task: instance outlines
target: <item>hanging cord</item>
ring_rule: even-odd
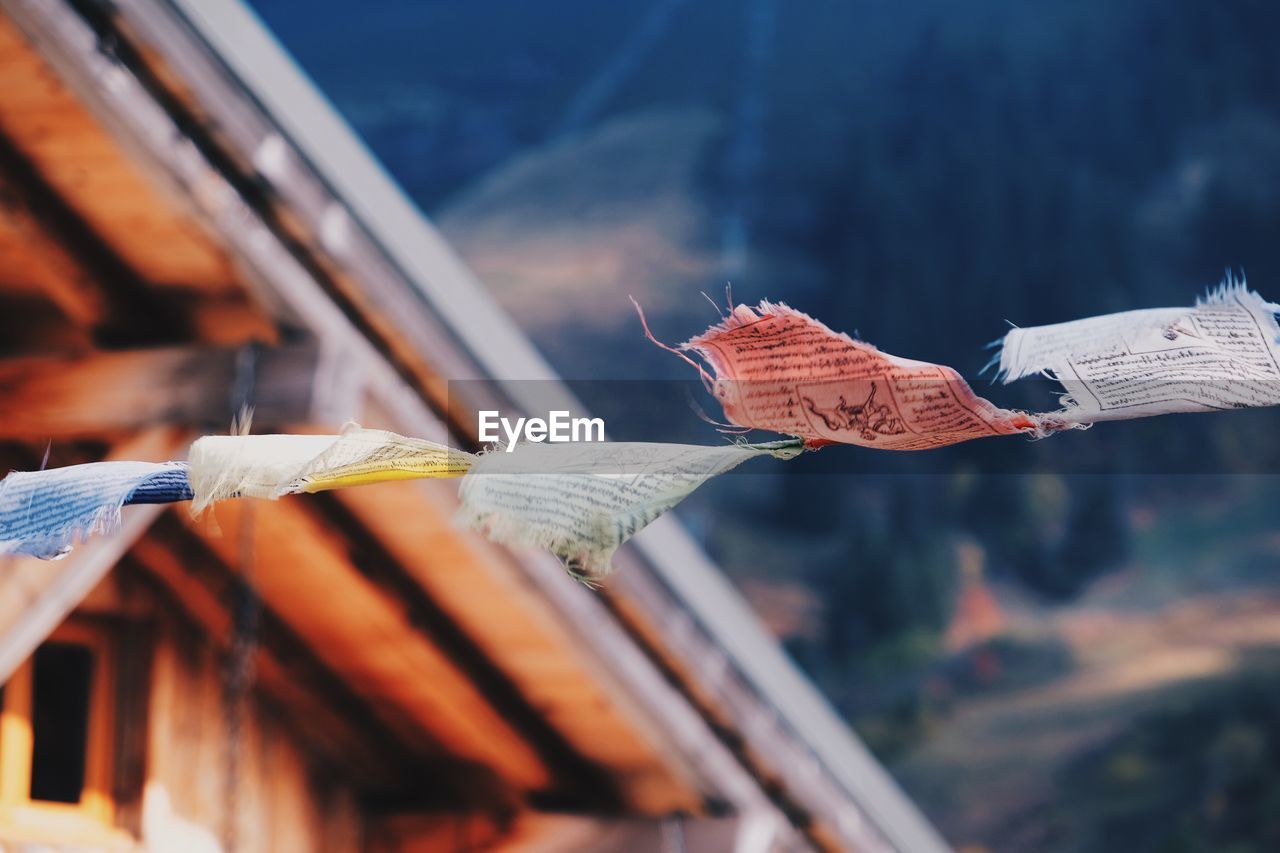
[[[686,853],[684,825],[682,818],[677,815],[670,815],[663,818],[660,824],[660,847],[661,853]]]
[[[235,853],[238,843],[239,794],[243,767],[250,694],[255,677],[255,656],[257,652],[261,605],[254,582],[255,502],[243,502],[240,513],[238,569],[231,591],[231,646],[226,665],[223,700],[226,723],[226,751],[224,757],[224,805],[223,848],[229,853]],[[247,430],[256,383],[257,347],[251,344],[238,351],[236,362],[236,374],[231,396],[231,404],[236,415],[233,430]]]

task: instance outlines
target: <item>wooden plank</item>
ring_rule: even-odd
[[[235,850],[241,853],[265,853],[276,850],[356,851],[361,849],[356,784],[342,769],[327,765],[299,738],[298,723],[258,700],[260,694],[249,698],[236,725],[226,715],[225,665],[200,632],[186,629],[179,618],[163,617],[158,624],[148,714],[147,775],[141,847],[150,850]]]
[[[8,253],[21,254],[27,276],[57,305],[70,320],[83,327],[97,327],[107,319],[108,310],[106,293],[96,275],[63,243],[55,238],[33,209],[29,196],[15,180],[0,177],[0,237],[10,249]],[[14,275],[12,263],[6,275]]]
[[[389,711],[413,719],[420,729],[461,759],[486,765],[522,792],[548,788],[552,775],[528,743],[488,703],[457,664],[432,643],[413,625],[404,605],[368,581],[347,556],[343,541],[304,510],[301,501],[287,499],[276,502],[255,502],[251,550],[254,582],[265,604],[382,716]],[[192,523],[213,549],[229,565],[239,565],[241,544],[238,533],[246,503],[232,502],[218,506],[217,523],[223,535],[212,533],[205,524]]]
[[[93,347],[92,330],[74,325],[59,308],[40,293],[26,291],[14,285],[5,275],[0,282],[0,355],[36,352],[85,352]]]
[[[123,515],[121,529],[113,535],[96,537],[81,545],[61,561],[49,561],[32,558],[12,558],[0,563],[0,682],[6,680],[102,579],[164,509],[162,505],[130,507]],[[160,460],[171,458],[181,444],[175,431],[161,428],[150,431],[115,447],[108,459]]]
[[[22,802],[28,797],[30,788],[33,734],[30,716],[32,697],[32,664],[25,659],[22,664],[6,675],[4,689],[0,704],[0,739],[6,758],[0,765],[0,802],[7,803]]]
[[[141,593],[136,584],[128,582],[122,597],[127,615],[122,623],[118,622],[114,637],[116,645],[117,673],[113,705],[117,710],[115,731],[112,737],[115,750],[112,772],[111,798],[115,809],[115,824],[121,829],[136,836],[141,832],[143,798],[146,780],[145,767],[148,720],[148,691],[151,676],[152,636],[146,618],[154,615],[155,597]],[[108,575],[108,581],[121,579],[118,571]],[[118,587],[119,583],[98,585]]]
[[[247,392],[257,426],[312,422],[335,421],[335,408],[352,408],[358,391],[348,383],[348,390],[342,394],[321,372],[319,355],[312,345],[297,345],[278,348],[234,348],[193,347],[94,353],[80,356],[20,358],[0,361],[0,438],[43,440],[115,435],[158,425],[187,425],[224,431],[236,412],[241,394]],[[253,361],[251,381],[246,365]]]
[[[11,229],[30,242],[40,261],[34,267],[47,295],[64,309],[70,318],[108,338],[174,341],[187,335],[186,315],[170,300],[162,299],[126,264],[76,212],[67,198],[43,179],[39,165],[27,157],[4,133],[0,133],[0,191]]]

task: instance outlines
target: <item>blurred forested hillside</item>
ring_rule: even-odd
[[[346,3],[341,0],[256,0],[257,8],[425,211],[438,216],[493,177],[556,145],[587,145],[614,122],[644,114],[701,112],[719,122],[715,138],[687,140],[676,131],[645,140],[654,160],[665,147],[700,146],[688,187],[705,206],[703,229],[689,238],[724,248],[726,220],[743,216],[751,258],[732,272],[738,297],[783,296],[896,352],[980,367],[979,344],[999,334],[1005,319],[1026,325],[1129,307],[1184,302],[1231,264],[1265,286],[1280,270],[1273,239],[1280,203],[1270,189],[1280,175],[1279,16],[1273,3],[1251,0],[1218,3],[1084,0],[1070,4],[929,0],[908,4],[827,0],[789,4],[766,0],[658,0],[601,4],[589,0]],[[581,211],[583,187],[599,170],[628,173],[626,159],[562,169],[536,202],[548,213],[571,219]],[[712,290],[724,276],[713,270],[698,286]],[[682,302],[700,321],[706,315],[691,297]],[[607,204],[612,188],[603,185],[594,200]],[[559,193],[579,201],[563,210]]]
[[[720,299],[728,280],[737,300],[782,299],[895,354],[947,363],[974,377],[1004,329],[1139,307],[1186,303],[1233,266],[1267,297],[1280,295],[1280,6],[1266,0],[1028,3],[1009,0],[854,0],[418,1],[252,0],[254,6],[380,158],[566,376],[584,379],[689,378],[686,365],[644,342],[626,296],[642,301],[659,336],[681,341],[717,318],[700,291]],[[1271,654],[1280,643],[1280,541],[1274,524],[1280,451],[1274,413],[1171,417],[1047,439],[897,456],[842,447],[712,483],[683,515],[802,664],[954,842],[1011,850],[1150,849],[1267,849],[1275,840],[1280,761],[1271,727],[1279,711]],[[627,438],[660,438],[673,417],[701,427],[691,410],[629,411]],[[1048,387],[981,389],[1002,405],[1052,405]],[[615,405],[607,384],[591,384],[599,408]]]

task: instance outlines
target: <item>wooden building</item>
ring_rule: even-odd
[[[269,502],[231,501],[209,519],[192,520],[183,507],[128,507],[120,534],[92,540],[61,561],[0,560],[0,847],[7,850],[323,851],[532,850],[941,850],[945,845],[776,646],[739,597],[670,518],[661,520],[618,556],[619,572],[597,592],[572,581],[551,555],[510,552],[451,526],[457,482],[423,480]],[[194,435],[224,430],[241,405],[255,406],[255,430],[334,431],[344,419],[474,447],[475,407],[530,408],[526,388],[555,388],[551,371],[253,17],[237,0],[0,0],[0,463],[7,471],[106,458],[179,458]],[[489,380],[451,395],[449,381]]]

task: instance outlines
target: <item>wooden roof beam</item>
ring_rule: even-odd
[[[360,380],[349,371],[340,370],[341,359],[322,359],[315,346],[303,344],[278,348],[247,347],[237,348],[194,347],[94,353],[81,356],[20,358],[0,361],[0,439],[64,439],[122,434],[158,425],[175,424],[224,431],[243,399],[253,406],[255,423],[260,427],[301,423],[336,424],[356,409]]]
[[[0,207],[9,227],[22,235],[39,257],[40,282],[49,297],[74,321],[92,329],[97,337],[109,339],[136,338],[152,341],[176,341],[188,336],[189,324],[180,311],[158,299],[143,280],[129,267],[43,178],[38,167],[6,136],[0,133]]]
[[[53,238],[29,206],[26,195],[7,176],[0,176],[0,222],[20,245],[26,274],[70,321],[79,327],[92,329],[104,323],[108,312],[106,293],[80,260],[61,243]],[[18,271],[9,269],[6,274],[12,276]]]

